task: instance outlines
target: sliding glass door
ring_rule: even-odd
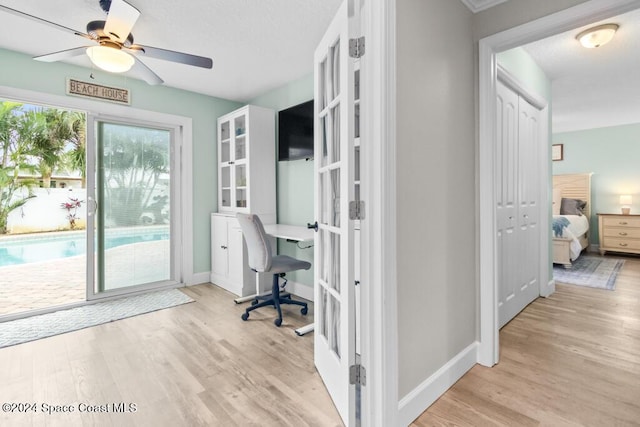
[[[175,249],[180,241],[176,218],[175,169],[175,129],[115,119],[111,120],[89,117],[89,132],[95,143],[91,144],[93,153],[89,153],[88,187],[89,231],[88,246],[95,255],[95,263],[90,266],[88,274],[88,299],[175,284],[181,279]]]

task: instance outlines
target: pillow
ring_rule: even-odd
[[[560,215],[574,215],[583,216],[583,210],[586,206],[586,202],[578,199],[562,198],[561,202],[560,211]]]
[[[560,211],[562,196],[562,189],[556,188],[553,189],[552,214],[555,215],[560,215]]]

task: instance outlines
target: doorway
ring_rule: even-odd
[[[87,284],[88,299],[100,298],[104,296],[126,294],[136,290],[150,289],[179,283],[180,271],[174,260],[176,253],[174,249],[180,240],[179,227],[171,225],[176,212],[174,177],[175,173],[173,154],[175,142],[173,129],[117,118],[103,119],[90,115],[88,136],[93,143],[89,152],[88,172],[89,180],[87,199],[90,205],[88,215],[88,253],[95,253],[95,262],[88,267]]]
[[[496,277],[495,264],[496,260],[495,215],[493,208],[496,198],[492,175],[494,166],[493,151],[495,147],[495,136],[496,110],[495,106],[496,84],[497,53],[582,25],[632,10],[637,8],[637,2],[631,1],[615,2],[611,1],[603,2],[590,1],[546,17],[480,40],[479,47],[479,147],[478,151],[480,210],[480,344],[478,352],[478,362],[486,366],[492,366],[498,362],[499,352]],[[541,286],[550,281],[549,234],[540,232]],[[546,147],[546,154],[541,165],[548,172],[550,160],[550,147]],[[544,196],[541,200],[541,212],[549,212],[549,198]],[[541,221],[540,230],[549,229]],[[548,179],[542,183],[548,191]]]
[[[18,99],[28,112],[42,109],[80,116],[82,125],[76,127],[83,140],[68,138],[61,143],[77,162],[62,160],[49,178],[50,187],[42,188],[44,179],[39,176],[20,176],[31,185],[32,194],[25,184],[21,188],[24,198],[14,192],[11,233],[0,236],[0,294],[14,306],[9,310],[0,306],[0,319],[10,320],[85,304],[89,301],[109,298],[161,288],[177,287],[189,280],[192,274],[185,274],[185,267],[191,269],[191,225],[184,220],[192,209],[185,201],[190,199],[189,176],[183,172],[192,161],[180,157],[190,155],[190,122],[174,116],[19,90],[4,88],[2,99]],[[25,282],[34,282],[35,303],[25,303],[25,296],[18,291],[28,289]],[[34,218],[41,218],[46,229],[33,229]],[[3,264],[16,259],[21,260],[19,266]],[[32,221],[28,229],[23,223],[28,219]],[[8,275],[10,268],[21,270]],[[39,107],[53,104],[60,107]],[[35,168],[28,166],[21,173]],[[27,164],[35,162],[32,155]]]

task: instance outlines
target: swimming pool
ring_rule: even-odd
[[[13,237],[9,239],[0,239],[0,267],[38,262],[70,257],[86,254],[86,238],[84,232],[57,232],[34,236],[27,235],[23,238]],[[169,240],[169,227],[146,227],[144,228],[106,230],[105,235],[105,249],[136,243],[163,240]]]

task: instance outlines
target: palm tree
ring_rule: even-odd
[[[126,126],[110,125],[103,132],[109,136],[103,140],[103,154],[105,191],[104,204],[108,218],[112,219],[115,224],[123,226],[140,224],[143,212],[154,212],[153,222],[164,223],[160,213],[170,198],[157,194],[156,189],[161,182],[162,175],[169,173],[170,163],[168,132],[141,128],[137,129]],[[114,207],[118,209],[109,209]]]
[[[42,133],[41,122],[33,113],[22,113],[22,104],[6,101],[0,103],[0,158],[2,162],[0,166],[0,234],[6,233],[7,219],[10,212],[26,203],[29,198],[34,197],[31,193],[31,187],[36,183],[32,180],[18,180],[20,171],[34,171],[34,165],[28,161],[33,154],[33,141]],[[24,194],[24,189],[28,189],[28,193]]]
[[[85,116],[81,113],[51,108],[39,110],[38,114],[44,122],[44,132],[34,139],[34,146],[37,158],[38,166],[43,182],[43,187],[49,188],[52,174],[56,169],[60,169],[65,159],[64,153],[68,144],[74,144],[77,139],[77,134],[74,130],[74,122],[78,113],[83,117]]]
[[[67,168],[72,171],[79,171],[82,178],[82,188],[86,188],[86,115],[81,112],[69,112],[66,118],[67,124],[71,131],[69,139],[67,139],[67,143],[71,145],[71,149],[65,152]]]

